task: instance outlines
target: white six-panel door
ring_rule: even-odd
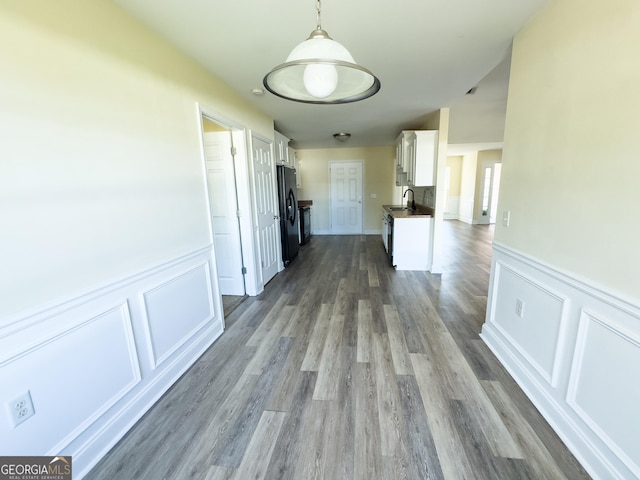
[[[243,268],[240,234],[237,213],[237,201],[233,159],[231,133],[227,131],[221,132],[204,132],[204,148],[206,160],[207,177],[216,262],[220,291],[222,295],[245,295],[244,278],[242,272]]]
[[[350,161],[346,162],[330,162],[331,218],[332,234],[362,234],[363,206],[362,202],[363,196],[362,192],[363,180],[363,166],[361,161]]]
[[[263,283],[265,284],[278,272],[280,244],[279,229],[279,217],[275,173],[275,167],[269,143],[252,136],[256,206],[257,212],[259,245],[262,265]]]

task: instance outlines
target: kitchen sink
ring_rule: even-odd
[[[407,207],[389,207],[389,210],[394,211],[400,211],[407,210]]]

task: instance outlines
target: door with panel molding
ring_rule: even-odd
[[[331,230],[333,234],[362,234],[363,228],[363,166],[362,161],[332,161],[330,165],[331,222]]]
[[[238,210],[232,139],[230,130],[219,132],[207,132],[203,134],[211,218],[212,223],[214,247],[220,291],[222,295],[245,295],[242,252],[239,223],[237,214]]]
[[[256,137],[252,137],[255,192],[256,211],[258,227],[258,240],[260,252],[263,278],[264,285],[278,272],[280,244],[279,229],[279,219],[275,173],[275,167],[270,144]]]

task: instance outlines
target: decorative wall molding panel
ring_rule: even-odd
[[[224,327],[212,248],[208,246],[135,275],[21,317],[4,322],[0,329],[0,405],[29,391],[36,414],[14,427],[7,415],[0,415],[0,452],[6,455],[72,455],[74,459],[74,477],[82,478],[204,351],[222,334]]]
[[[529,364],[535,368],[542,378],[552,386],[556,385],[560,365],[558,351],[564,331],[567,299],[534,280],[528,278],[516,269],[496,262],[494,276],[494,290],[492,314],[493,325],[510,343],[514,345]]]
[[[640,383],[638,379],[638,368],[640,364],[640,327],[634,332],[605,314],[601,314],[583,309],[581,313],[578,336],[567,398],[568,403],[582,420],[605,441],[633,472],[636,477],[640,479],[640,443],[638,439],[640,424],[637,419],[640,402]],[[606,403],[601,401],[603,394],[607,397]]]
[[[480,335],[591,475],[595,478],[640,478],[640,444],[637,440],[640,429],[640,384],[637,373],[640,362],[640,307],[629,300],[619,297],[503,245],[494,243],[487,316]]]
[[[172,353],[187,341],[196,331],[215,318],[214,303],[211,286],[210,267],[208,262],[185,272],[142,294],[143,309],[148,333],[148,339],[151,344],[153,354],[152,360],[154,369]]]
[[[55,456],[71,441],[140,382],[141,377],[137,359],[128,309],[126,303],[89,318],[79,318],[66,331],[56,332],[46,340],[39,336],[39,342],[30,344],[23,352],[3,361],[0,370],[0,384],[11,399],[29,390],[34,406],[35,415],[18,426],[4,425],[0,450],[5,455],[24,455],[35,452]],[[65,319],[60,319],[61,323],[71,324]],[[110,359],[106,369],[105,359]]]
[[[446,210],[444,213],[444,219],[459,219],[460,203],[460,196],[454,196],[450,195],[447,197]]]

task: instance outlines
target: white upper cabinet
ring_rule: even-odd
[[[406,174],[406,184],[409,186],[434,186],[436,177],[435,173],[436,167],[438,130],[416,130],[414,131],[402,131],[397,140],[397,168]]]
[[[294,148],[292,147],[288,147],[288,153],[287,157],[288,161],[288,165],[292,168],[297,169],[296,153]]]
[[[396,149],[396,154],[397,166],[398,170],[403,171],[405,170],[404,157],[404,136],[407,132],[402,131],[400,135],[397,140]]]
[[[296,151],[293,147],[288,147],[288,157],[289,167],[296,169],[296,184],[297,188],[301,188],[301,171],[299,168]]]
[[[289,166],[289,139],[277,131],[274,131],[275,148],[276,164]]]

